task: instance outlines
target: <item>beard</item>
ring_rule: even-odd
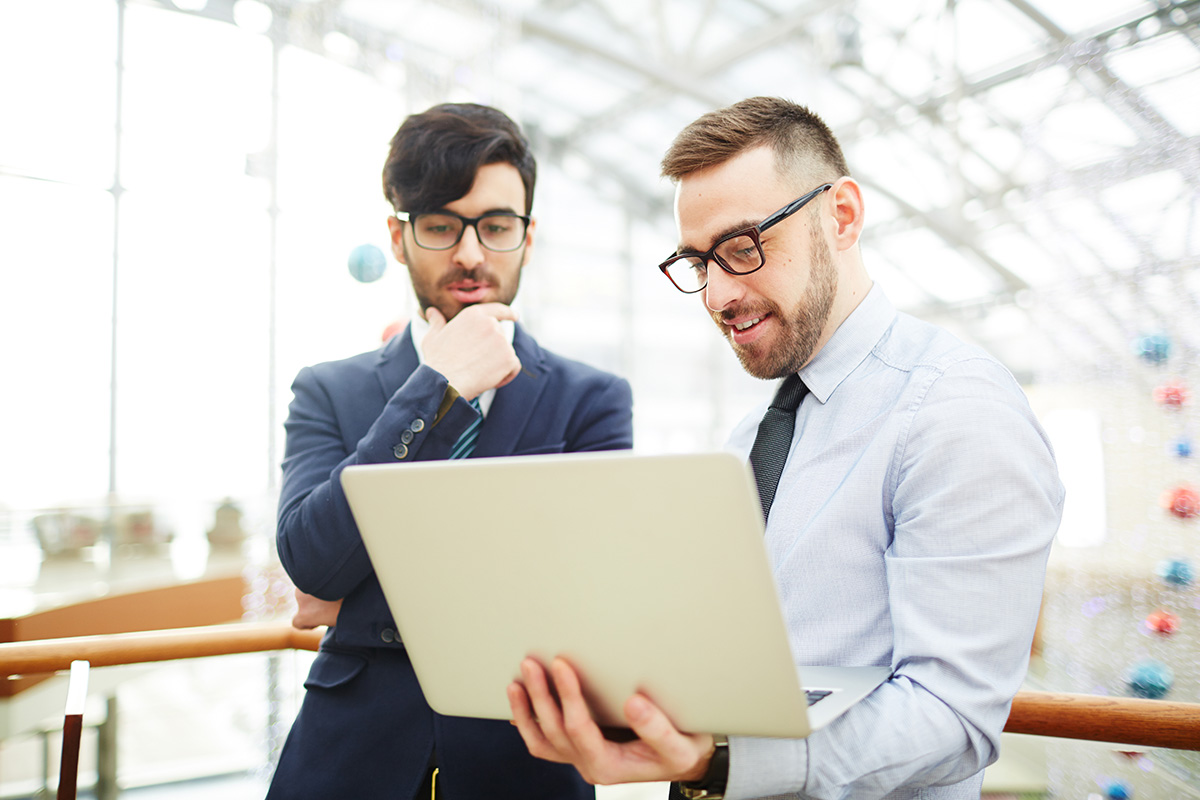
[[[812,238],[812,260],[808,288],[803,297],[794,307],[787,311],[770,301],[763,301],[760,306],[735,308],[712,314],[714,321],[727,339],[745,371],[760,379],[774,379],[795,373],[811,359],[829,318],[838,283],[836,270],[828,245],[814,228]],[[780,332],[776,341],[768,350],[760,341],[744,347],[735,343],[726,321],[743,315],[762,316],[770,314],[779,322]]]
[[[505,282],[492,270],[485,266],[470,268],[454,267],[434,280],[430,280],[413,266],[414,262],[405,243],[404,247],[411,284],[422,314],[431,306],[437,308],[448,322],[464,308],[477,303],[461,303],[446,293],[446,287],[464,280],[470,280],[490,285],[496,295],[489,301],[511,306],[518,292],[522,270],[518,269],[511,281]],[[518,256],[523,258],[524,252],[523,246]]]

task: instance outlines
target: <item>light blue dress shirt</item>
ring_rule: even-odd
[[[800,374],[811,391],[799,408],[793,444],[766,527],[766,542],[779,587],[796,663],[802,665],[889,665],[895,676],[828,726],[801,740],[731,737],[727,798],[979,798],[983,769],[998,756],[999,739],[1013,696],[1023,681],[1042,595],[1046,561],[1059,523],[1064,495],[1051,447],[1013,376],[995,359],[934,326],[897,312],[877,285]],[[736,428],[729,447],[747,456],[765,405]]]

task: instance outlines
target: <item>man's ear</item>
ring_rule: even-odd
[[[834,183],[830,193],[834,220],[833,241],[838,251],[849,250],[857,244],[865,223],[865,211],[863,197],[860,186],[853,178],[843,177]]]
[[[405,223],[394,216],[389,216],[387,219],[391,243],[391,250],[398,263],[402,264],[407,266],[403,238]]]
[[[523,255],[521,265],[523,269],[530,260],[532,254],[534,241],[534,233],[536,226],[536,218],[531,218],[527,227]]]

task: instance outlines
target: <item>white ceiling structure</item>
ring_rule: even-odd
[[[864,244],[868,269],[903,309],[952,328],[996,353],[1024,380],[1081,369],[1120,370],[1135,362],[1137,341],[1151,333],[1169,336],[1174,353],[1194,362],[1200,350],[1200,48],[1200,0],[509,0],[157,0],[159,5],[261,28],[286,43],[322,53],[403,89],[415,108],[462,92],[516,112],[542,158],[586,179],[604,197],[669,226],[670,195],[658,177],[658,159],[676,132],[702,112],[757,94],[784,95],[821,113],[842,140],[853,173],[868,191],[869,225]]]

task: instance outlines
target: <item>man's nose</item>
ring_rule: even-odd
[[[728,307],[739,299],[743,293],[743,285],[739,276],[732,275],[722,269],[713,258],[708,265],[706,286],[703,292],[706,305],[711,311],[719,312]]]
[[[459,242],[454,249],[454,260],[462,266],[471,267],[478,265],[485,260],[485,253],[478,236],[476,228],[469,224],[464,230]]]

